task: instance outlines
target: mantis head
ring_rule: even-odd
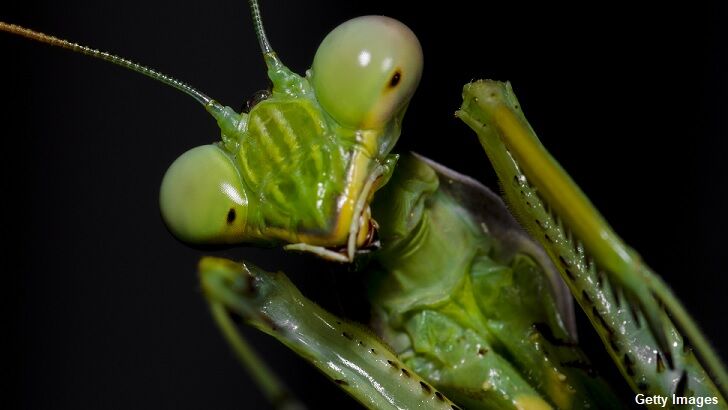
[[[205,107],[216,118],[221,129],[223,142],[190,150],[173,163],[163,180],[160,198],[162,214],[170,230],[180,239],[196,244],[258,242],[283,243],[294,249],[313,252],[328,258],[350,261],[357,249],[372,245],[376,223],[371,219],[369,205],[375,191],[384,184],[393,170],[397,157],[389,154],[400,133],[402,119],[422,74],[422,50],[414,32],[396,20],[381,16],[364,16],[344,22],[327,35],[316,52],[311,69],[302,77],[286,68],[272,50],[264,32],[258,9],[253,7],[253,20],[272,84],[270,95],[246,113],[239,114],[212,101]]]
[[[336,28],[322,41],[306,78],[294,73],[284,66],[273,51],[264,32],[257,1],[250,0],[254,26],[273,87],[267,98],[251,108],[250,113],[238,113],[179,80],[120,57],[15,25],[0,22],[0,30],[103,60],[142,74],[187,94],[203,106],[216,120],[222,133],[222,141],[192,149],[181,155],[169,168],[163,179],[160,195],[161,215],[172,233],[185,242],[197,244],[282,243],[293,249],[308,251],[339,261],[351,261],[356,251],[374,244],[376,224],[371,217],[370,205],[375,191],[385,184],[391,175],[398,157],[389,153],[400,134],[402,118],[421,77],[422,69],[422,51],[416,36],[403,24],[389,17],[367,16],[351,19]]]

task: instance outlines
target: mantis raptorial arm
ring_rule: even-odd
[[[680,303],[665,284],[641,260],[638,254],[623,243],[572,180],[542,146],[523,114],[509,83],[479,81],[465,86],[463,105],[456,115],[468,124],[477,134],[499,178],[511,209],[522,224],[544,247],[602,339],[608,351],[635,392],[682,396],[727,397],[728,376],[718,357]]]
[[[306,299],[282,273],[268,273],[248,263],[239,264],[225,259],[206,257],[200,263],[200,274],[203,289],[217,319],[223,326],[227,338],[240,355],[241,350],[237,344],[240,339],[224,316],[231,312],[241,317],[249,324],[274,337],[315,366],[348,393],[365,406],[372,409],[424,409],[455,410],[459,408],[410,369],[405,366],[389,348],[368,330],[361,326],[340,319]],[[271,398],[280,397],[281,387],[263,371],[255,373],[266,380],[261,385]],[[243,356],[247,355],[247,347],[242,347]],[[250,368],[246,358],[242,361]]]
[[[209,299],[211,313],[216,323],[235,354],[243,366],[250,374],[266,398],[276,409],[285,410],[303,410],[307,408],[295,398],[282,382],[266,365],[238,330],[223,303]]]

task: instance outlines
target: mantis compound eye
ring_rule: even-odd
[[[221,149],[215,145],[206,145],[191,149],[174,161],[165,174],[160,188],[160,205],[162,216],[168,228],[179,239],[186,242],[198,244],[220,244],[240,242],[245,230],[247,214],[247,198],[238,173],[231,158]]]
[[[422,70],[422,51],[419,41],[411,30],[399,21],[384,16],[363,16],[344,22],[327,35],[317,50],[310,75],[317,98],[322,107],[341,125],[354,128],[381,128],[407,105],[419,82]]]

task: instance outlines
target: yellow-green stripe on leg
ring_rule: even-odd
[[[544,247],[601,337],[608,351],[635,392],[667,395],[687,393],[726,397],[728,378],[720,360],[685,310],[667,287],[641,260],[638,254],[623,243],[568,175],[545,149],[528,123],[509,84],[486,80],[466,85],[463,92],[464,102],[457,115],[476,132],[500,180],[507,200],[516,217]]]

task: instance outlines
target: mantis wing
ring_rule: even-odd
[[[488,230],[498,241],[502,247],[502,251],[511,254],[522,252],[534,258],[543,269],[549,281],[556,302],[567,329],[574,341],[578,339],[577,335],[573,302],[569,290],[543,248],[530,238],[508,210],[502,199],[487,187],[473,178],[459,173],[420,155],[414,154],[417,158],[429,165],[436,173],[440,181],[440,188],[458,202],[461,206],[469,211],[474,219]]]

